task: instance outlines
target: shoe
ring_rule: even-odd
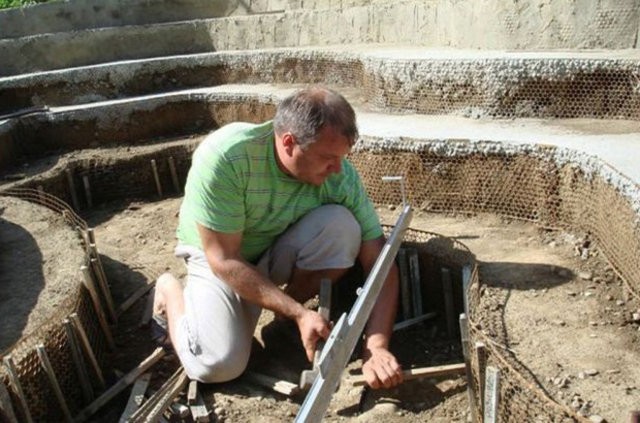
[[[154,314],[150,322],[150,327],[151,337],[153,341],[157,346],[162,347],[165,351],[169,352],[173,352],[173,347],[169,336],[168,327],[168,322],[166,318],[160,315],[156,315]]]

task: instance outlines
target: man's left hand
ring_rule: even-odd
[[[363,375],[367,383],[371,388],[376,389],[383,387],[386,388],[391,388],[401,383],[403,380],[402,370],[394,355],[384,348],[375,348],[371,349],[367,349],[365,354],[363,368]]]

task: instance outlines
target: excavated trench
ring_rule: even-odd
[[[330,410],[329,420],[371,418],[382,412],[390,421],[465,420],[468,413],[481,415],[485,370],[494,369],[500,373],[500,421],[579,421],[596,412],[618,422],[638,399],[637,370],[638,321],[634,318],[638,303],[640,273],[639,186],[599,159],[561,147],[462,140],[438,140],[364,135],[351,156],[385,224],[394,224],[392,209],[402,202],[399,187],[381,182],[382,176],[403,175],[407,198],[419,214],[404,243],[418,252],[424,311],[436,311],[436,318],[397,332],[393,348],[406,368],[462,361],[458,320],[453,324],[447,316],[458,316],[468,302],[469,355],[474,402],[468,403],[463,379],[415,382],[392,392],[368,394],[342,385]],[[88,404],[79,387],[65,319],[76,311],[101,368],[109,379],[113,363],[127,370],[151,352],[151,344],[137,327],[145,302],[127,303],[133,294],[142,296],[150,281],[167,269],[179,276],[183,270],[171,254],[180,192],[195,147],[207,131],[236,120],[259,122],[271,118],[279,97],[213,89],[71,107],[61,107],[4,122],[0,138],[3,226],[20,227],[34,237],[42,228],[31,229],[24,218],[42,212],[42,205],[52,213],[40,219],[50,226],[61,218],[76,238],[59,246],[79,254],[65,271],[76,290],[53,293],[49,322],[29,328],[20,317],[25,333],[9,350],[32,413],[39,419],[64,415],[51,387],[38,361],[37,344],[44,343],[72,415]],[[638,99],[627,92],[625,103],[603,103],[595,109],[550,103],[548,92],[560,89],[548,80],[523,91],[512,90],[499,102],[509,108],[490,108],[497,103],[486,99],[463,107],[460,99],[482,92],[456,80],[452,98],[433,88],[410,88],[411,72],[393,78],[384,76],[398,71],[387,61],[383,73],[367,75],[367,61],[353,66],[351,58],[343,75],[359,75],[367,93],[353,100],[370,108],[392,109],[406,98],[427,99],[403,110],[429,112],[431,107],[494,116],[518,116],[528,103],[543,117],[554,116],[589,116],[611,113],[628,119]],[[207,391],[220,405],[217,415],[232,421],[247,421],[261,416],[254,408],[267,407],[261,413],[275,420],[291,420],[299,402],[263,392],[242,380]],[[305,364],[299,351],[270,345],[260,335],[251,367],[293,381]],[[599,349],[615,333],[624,343],[608,346],[621,358],[618,365],[600,362],[593,376],[593,362],[564,362],[572,353],[553,349],[571,328],[589,339],[570,338],[577,351],[582,344]],[[83,285],[82,265],[86,265],[98,285],[102,270],[110,284],[116,312],[125,304],[114,332],[114,352],[103,320],[111,320],[104,293],[98,296],[107,317],[101,319]],[[315,59],[281,66],[303,76],[326,70],[326,63]],[[449,268],[453,287],[453,311],[447,310],[442,268]],[[240,80],[256,70],[228,78],[231,67],[212,78],[226,83]],[[157,376],[156,384],[177,364],[168,360]],[[94,227],[99,254],[92,250],[87,227]],[[7,95],[24,106],[32,105],[16,91]],[[136,87],[133,81],[130,93],[152,92],[156,87]],[[597,394],[616,379],[622,381],[606,395]],[[554,314],[554,310],[571,310],[579,319]],[[432,96],[448,99],[445,106],[428,103]],[[16,380],[3,369],[2,380],[6,386]],[[332,75],[346,85],[354,81],[339,73]],[[463,273],[468,274],[469,291],[462,292]],[[265,313],[260,325],[269,326],[272,317]],[[12,390],[11,399],[17,409],[21,401]],[[577,89],[585,82],[578,77],[571,89]],[[112,98],[109,89],[96,95]],[[93,389],[104,389],[92,377]],[[38,241],[29,241],[46,254]],[[379,404],[395,404],[385,411]],[[45,103],[55,104],[53,93]]]

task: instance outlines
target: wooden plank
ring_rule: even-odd
[[[135,382],[124,410],[121,416],[120,415],[119,423],[126,423],[129,418],[142,404],[144,400],[144,396],[148,386],[152,374],[148,372],[141,375]]]
[[[4,383],[0,379],[0,409],[3,411],[4,415],[8,421],[8,423],[18,423],[13,407],[11,400],[10,395]]]
[[[298,385],[284,380],[280,380],[276,378],[266,375],[253,372],[245,372],[244,376],[246,379],[266,388],[270,389],[281,394],[289,396],[297,394],[300,390]]]
[[[453,290],[450,271],[448,268],[442,267],[441,270],[441,277],[443,292],[446,318],[447,328],[447,332],[450,339],[454,339],[456,336],[455,324],[456,316],[454,308]]]
[[[498,413],[500,385],[500,373],[498,369],[489,365],[486,369],[485,391],[484,404],[484,423],[496,423],[498,420]]]
[[[194,380],[190,380],[187,395],[187,404],[190,405],[196,404],[195,403],[197,399],[198,387],[198,382]]]
[[[49,380],[49,382],[67,422],[73,422],[73,419],[64,396],[61,389],[56,376],[45,349],[44,344],[40,343],[36,347],[37,354],[40,360],[43,369]]]
[[[412,318],[398,323],[393,326],[393,331],[400,330],[413,325],[435,317],[437,316],[437,312],[430,312],[417,317]]]
[[[465,265],[462,269],[462,279],[463,297],[463,301],[464,313],[469,317],[468,297],[468,293],[469,289],[471,283],[472,269],[471,265]]]
[[[81,322],[76,312],[69,316],[69,319],[75,329],[76,333],[79,337],[86,356],[89,360],[91,365],[98,380],[100,388],[104,389],[106,385],[101,368],[100,367],[87,335]]]
[[[415,317],[412,310],[411,288],[410,283],[410,279],[406,249],[400,248],[398,252],[397,258],[398,272],[399,270],[400,285],[401,293],[400,291],[401,308],[403,320],[407,320],[413,317]]]
[[[188,378],[183,368],[179,367],[169,379],[134,413],[128,421],[132,423],[154,423],[162,419],[162,415],[176,396],[182,391],[188,380]]]
[[[197,392],[196,399],[195,403],[189,407],[191,412],[192,418],[194,422],[210,422],[210,415],[211,411],[207,407],[204,401],[200,392]]]
[[[95,284],[90,271],[87,266],[82,265],[81,268],[84,278],[84,285],[88,291],[98,318],[99,324],[105,336],[108,345],[111,351],[115,351],[115,343],[100,300],[97,291]]]
[[[87,403],[91,402],[94,398],[94,394],[93,390],[86,367],[86,362],[85,362],[72,325],[69,319],[65,319],[63,323],[69,344],[73,363],[74,362],[80,383],[81,388],[84,398]]]
[[[485,382],[486,355],[486,345],[482,342],[476,342],[475,347],[475,357],[477,365],[478,377],[479,382],[478,391],[479,398],[484,398]],[[480,412],[483,413],[484,402],[482,400],[481,403]]]
[[[129,372],[121,379],[112,386],[92,403],[80,412],[76,419],[77,423],[84,421],[95,413],[99,409],[111,400],[129,385],[134,382],[137,378],[148,370],[165,355],[165,351],[159,347],[136,367]]]
[[[467,391],[469,404],[471,411],[472,422],[474,423],[479,422],[476,405],[475,389],[473,375],[470,363],[469,352],[469,344],[468,321],[466,314],[462,313],[459,318],[461,338],[461,342],[465,364],[467,384]]]
[[[413,249],[408,249],[408,255],[410,278],[412,290],[413,316],[414,318],[423,314],[422,287],[422,283],[420,275],[419,262],[419,258],[417,250]]]
[[[411,369],[403,371],[403,375],[404,381],[414,380],[416,379],[446,376],[451,376],[460,375],[465,373],[466,368],[464,363],[459,363],[455,364],[429,367]],[[367,384],[363,376],[348,377],[346,380],[347,381],[354,386],[362,386]]]
[[[117,311],[118,316],[120,316],[155,286],[156,280],[152,280],[147,282],[147,284],[139,288],[128,298],[121,304]]]

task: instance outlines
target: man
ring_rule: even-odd
[[[355,170],[345,158],[358,137],[354,110],[341,95],[328,89],[312,87],[294,93],[279,105],[273,122],[258,125],[243,123],[229,124],[210,134],[195,151],[180,212],[176,255],[185,259],[188,271],[185,289],[172,275],[164,274],[157,280],[154,315],[166,317],[171,341],[188,375],[193,379],[205,382],[220,382],[237,378],[244,370],[248,362],[252,338],[261,309],[265,308],[296,322],[308,359],[312,359],[316,343],[330,334],[330,324],[316,312],[301,305],[318,292],[321,278],[330,278],[334,283],[358,260],[368,274],[385,244],[378,218]],[[369,385],[374,388],[395,386],[402,381],[401,368],[388,348],[397,306],[398,276],[395,266],[389,274],[367,325],[363,351],[363,372]],[[278,284],[287,284],[283,291]]]

